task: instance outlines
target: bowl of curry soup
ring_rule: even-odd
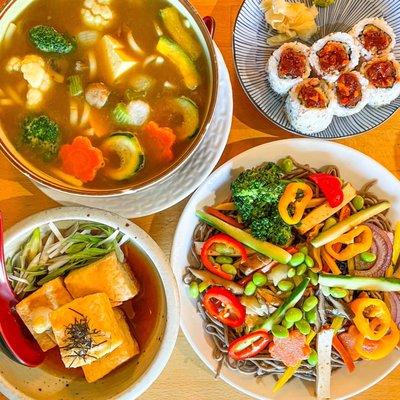
[[[0,13],[0,148],[14,166],[34,181],[57,190],[79,195],[112,196],[134,192],[155,185],[175,172],[194,152],[203,138],[214,111],[218,78],[216,57],[211,37],[203,21],[187,0],[10,0],[4,5]]]
[[[154,241],[141,229],[129,221],[112,213],[85,207],[59,207],[36,214],[16,224],[5,233],[5,257],[8,265],[7,274],[12,286],[20,301],[16,306],[16,311],[44,352],[44,361],[38,368],[29,368],[10,359],[0,350],[0,392],[12,399],[79,399],[84,400],[133,399],[139,397],[157,378],[166,365],[174,347],[179,329],[179,300],[175,280],[166,257]],[[32,252],[28,268],[27,260],[21,258],[21,249]]]

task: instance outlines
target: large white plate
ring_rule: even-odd
[[[171,263],[178,282],[181,298],[181,327],[187,339],[203,362],[214,372],[217,364],[213,358],[211,340],[206,337],[202,329],[202,318],[196,313],[194,302],[189,298],[187,290],[182,281],[183,270],[188,264],[188,255],[190,250],[192,233],[198,221],[194,212],[206,205],[211,205],[226,198],[231,180],[243,169],[256,166],[265,161],[275,161],[290,154],[300,162],[319,167],[328,164],[338,164],[345,179],[350,181],[358,188],[371,179],[377,179],[378,182],[374,190],[378,195],[391,201],[393,205],[389,214],[392,220],[400,220],[400,184],[396,177],[375,161],[362,153],[340,144],[308,139],[288,139],[265,144],[246,151],[226,163],[214,172],[199,188],[192,197],[181,216],[175,235],[171,256]],[[332,374],[332,399],[344,399],[359,393],[381,380],[400,363],[400,352],[396,351],[384,360],[357,364],[357,369],[350,375],[344,368]],[[296,379],[291,381],[278,394],[273,395],[272,388],[275,381],[271,376],[260,380],[234,372],[224,367],[221,374],[223,380],[242,392],[259,399],[300,400],[314,399],[314,385],[306,385]]]

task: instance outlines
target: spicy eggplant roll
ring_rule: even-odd
[[[368,102],[371,106],[376,107],[389,104],[397,98],[400,94],[400,63],[394,58],[393,54],[389,54],[389,55],[378,57],[364,63],[363,64],[360,71],[369,82],[368,93]]]
[[[350,32],[350,33],[355,39],[360,50],[360,54],[364,59],[369,60],[374,57],[389,54],[393,49],[395,45],[395,35],[393,30],[387,22],[382,18],[366,18],[355,25]]]
[[[362,110],[368,102],[368,86],[369,82],[357,71],[353,71],[347,72],[341,74],[335,83],[333,92],[334,96],[333,103],[334,101],[334,114],[340,117],[352,115]]]
[[[308,59],[310,50],[308,46],[298,42],[284,43],[281,47],[274,51],[268,62],[268,75],[271,87],[277,93],[281,95],[287,94],[290,89],[304,79],[309,77],[311,70]]]
[[[333,116],[332,90],[330,85],[324,80],[317,78],[309,78],[301,82],[291,89],[286,100],[286,112],[291,125],[298,131],[304,134],[310,134],[322,131],[328,127],[332,120]]]
[[[359,50],[353,37],[346,33],[337,32],[329,35],[315,42],[311,48],[310,55],[310,63],[316,74],[331,83],[336,81],[341,73],[349,71],[355,68],[359,62]]]

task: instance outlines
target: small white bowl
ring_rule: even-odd
[[[179,327],[179,300],[176,282],[167,259],[159,247],[146,232],[128,220],[110,212],[84,207],[61,207],[44,211],[34,215],[22,221],[15,225],[5,233],[5,254],[11,254],[26,240],[35,227],[44,227],[47,223],[52,222],[61,227],[70,225],[72,221],[92,221],[105,224],[129,236],[134,245],[142,250],[157,270],[164,292],[163,314],[145,348],[141,349],[141,354],[128,362],[109,375],[95,383],[88,384],[83,377],[52,368],[46,362],[39,368],[27,368],[8,359],[4,354],[0,353],[0,391],[10,399],[60,399],[67,400],[71,399],[92,400],[124,399],[131,400],[138,397],[156,380],[169,360],[177,338]]]

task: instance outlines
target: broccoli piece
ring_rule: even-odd
[[[52,27],[43,25],[39,25],[32,27],[29,31],[29,38],[36,48],[46,53],[50,53],[67,54],[72,52],[76,48],[76,44],[74,39],[70,38],[65,35],[60,33]]]
[[[25,118],[22,124],[22,144],[32,149],[40,155],[44,161],[51,161],[57,155],[60,144],[60,134],[58,125],[45,115]]]

